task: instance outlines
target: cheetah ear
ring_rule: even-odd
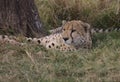
[[[67,21],[66,20],[62,20],[62,26],[66,24]]]
[[[84,23],[84,27],[88,29],[92,28],[91,27],[90,24],[86,23]]]
[[[52,34],[59,33],[63,32],[62,31],[62,29],[64,25],[65,25],[67,21],[66,20],[62,20],[62,26],[54,29],[48,31]]]
[[[86,23],[81,21],[81,23],[85,30],[85,32],[88,32],[91,28],[90,24]]]
[[[84,23],[85,32],[88,32],[90,29],[90,24],[86,23]]]

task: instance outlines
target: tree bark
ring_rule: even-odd
[[[45,28],[44,30],[43,25],[41,21],[40,20],[40,19],[37,9],[35,5],[34,0],[0,0],[0,33],[17,35],[21,34],[28,37],[41,37],[45,35],[46,35]]]

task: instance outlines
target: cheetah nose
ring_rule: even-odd
[[[63,38],[65,42],[66,40],[67,42],[68,38]]]

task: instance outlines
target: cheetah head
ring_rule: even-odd
[[[66,44],[71,45],[76,47],[80,46],[85,43],[85,42],[88,38],[89,36],[89,41],[91,36],[90,35],[90,25],[87,23],[85,23],[79,20],[74,20],[72,21],[66,22],[66,24],[64,24],[62,32],[62,37]]]

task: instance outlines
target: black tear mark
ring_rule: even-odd
[[[40,45],[41,41],[40,40],[37,41]]]
[[[75,29],[72,29],[71,33],[72,31],[72,33],[76,31]]]
[[[52,47],[53,46],[56,44],[52,43]]]

